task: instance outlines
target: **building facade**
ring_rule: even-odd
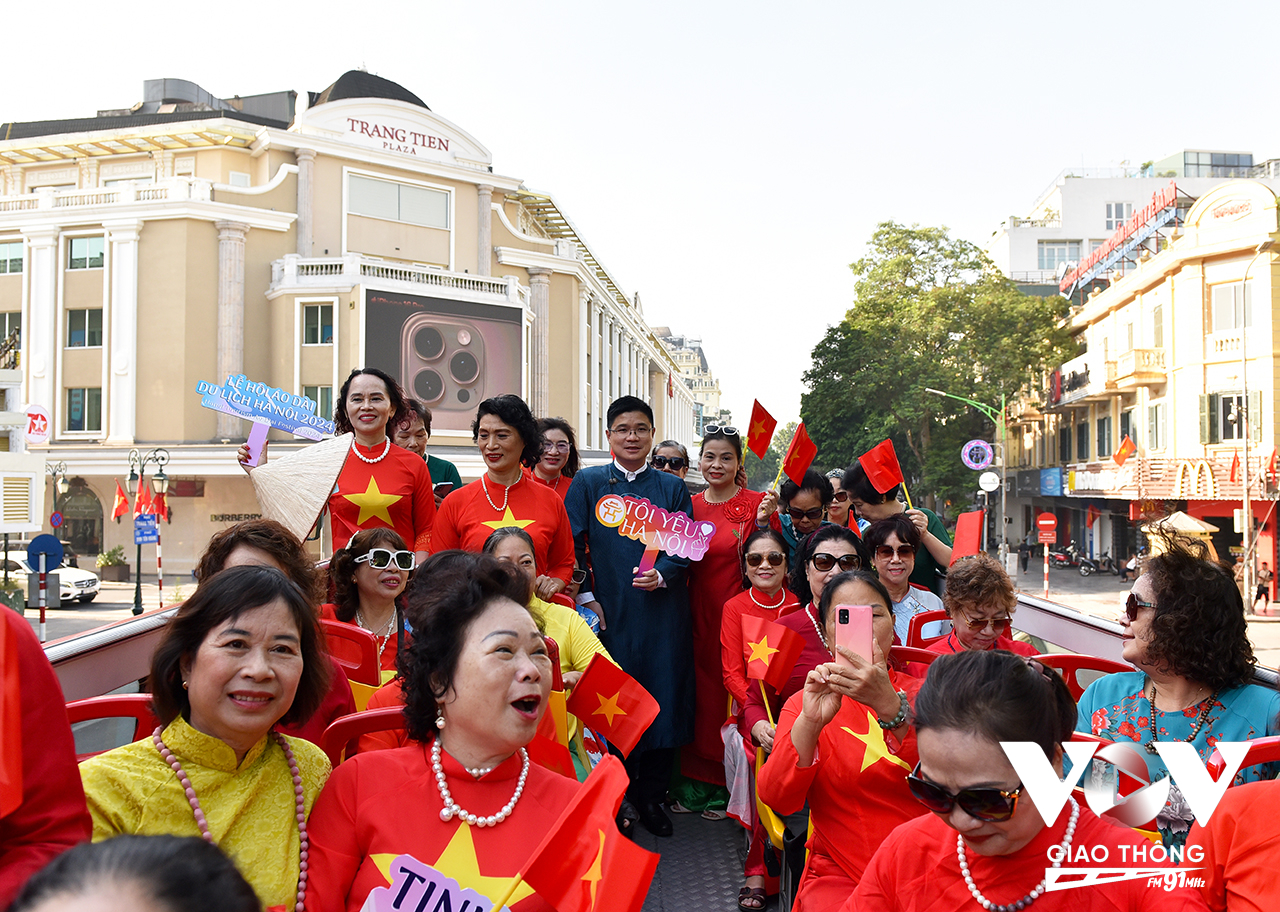
[[[678,374],[683,383],[692,393],[696,408],[695,437],[702,437],[705,424],[732,424],[731,412],[721,408],[721,390],[720,383],[711,372],[706,354],[700,339],[673,334],[669,327],[654,327],[655,335],[669,350],[678,367]]]
[[[313,401],[317,412],[331,416],[334,396],[351,368],[369,364],[385,369],[434,410],[432,449],[454,460],[466,480],[482,471],[469,431],[478,401],[501,392],[521,393],[538,415],[562,415],[577,428],[582,449],[602,451],[606,405],[618,395],[634,394],[653,404],[660,435],[693,439],[695,399],[686,386],[665,382],[677,365],[645,321],[638,297],[624,294],[553,198],[494,171],[492,155],[473,135],[437,115],[403,86],[354,70],[319,94],[280,93],[223,100],[179,80],[148,81],[142,105],[79,120],[3,125],[0,144],[0,332],[19,330],[24,401],[47,407],[54,421],[46,456],[66,463],[81,513],[110,507],[115,479],[127,476],[129,450],[168,449],[172,522],[164,530],[169,569],[185,574],[213,531],[259,510],[233,452],[248,430],[245,420],[201,407],[196,385],[240,375]],[[98,519],[96,533],[78,532],[81,553],[132,544],[131,529]],[[273,430],[274,454],[300,446],[290,435]]]

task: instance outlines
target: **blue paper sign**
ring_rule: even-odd
[[[305,439],[318,440],[335,434],[334,423],[316,414],[316,402],[308,397],[296,395],[262,383],[249,380],[243,374],[228,376],[226,383],[219,385],[199,380],[197,387],[202,406],[241,418],[267,422],[273,427]]]
[[[160,539],[160,533],[157,516],[152,515],[141,515],[134,518],[134,545],[158,543]]]

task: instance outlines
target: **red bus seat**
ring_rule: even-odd
[[[1272,735],[1251,739],[1249,750],[1240,769],[1253,765],[1280,761],[1280,735]],[[1222,774],[1225,769],[1226,762],[1216,748],[1205,765],[1211,777],[1216,781]]]
[[[66,707],[69,724],[74,724],[103,719],[132,719],[135,723],[129,743],[139,740],[152,732],[159,724],[151,709],[151,694],[122,694],[93,697],[68,703]],[[104,751],[77,753],[77,763],[103,752]]]
[[[932,610],[918,613],[910,618],[907,639],[905,646],[922,649],[934,642],[943,638],[951,631],[951,622],[945,610]],[[924,631],[925,625],[936,624],[941,632],[935,635],[931,633],[926,635]]]
[[[356,755],[358,738],[362,735],[377,731],[390,731],[401,730],[405,728],[403,708],[396,706],[358,712],[338,718],[327,727],[321,737],[320,747],[328,756],[332,765],[336,768],[344,758]]]
[[[1035,660],[1058,671],[1064,679],[1074,698],[1078,700],[1088,685],[1098,678],[1111,673],[1134,671],[1133,667],[1127,663],[1081,654],[1065,653],[1051,653],[1034,656]],[[1081,672],[1097,672],[1097,674],[1088,674],[1081,676]]]
[[[325,635],[329,653],[343,668],[350,680],[376,688],[381,685],[381,673],[380,662],[377,652],[377,641],[371,633],[355,625],[329,619],[321,619],[320,623]]]

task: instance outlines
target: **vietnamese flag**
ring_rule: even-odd
[[[139,481],[138,491],[134,506],[134,516],[147,515],[151,513],[152,505],[152,501],[149,488],[143,481]]]
[[[810,468],[817,454],[817,447],[810,439],[802,421],[798,427],[784,458],[782,468],[783,472],[798,486],[802,485],[805,472]]]
[[[892,441],[886,439],[858,458],[870,482],[877,492],[885,494],[905,481]]]
[[[167,510],[166,495],[163,493],[158,493],[153,498],[149,512],[159,518],[167,520]]]
[[[642,908],[660,856],[641,848],[620,833],[614,821],[630,779],[621,761],[610,755],[600,761],[524,866],[511,891],[522,879],[535,888],[538,895],[558,912],[638,912]]]
[[[578,718],[586,727],[599,731],[627,757],[660,711],[658,703],[637,681],[602,655],[597,654],[592,659],[567,701],[567,710]]]
[[[1092,529],[1095,523],[1101,515],[1100,509],[1093,505],[1089,505],[1086,511],[1086,528]]]
[[[757,400],[754,400],[750,422],[748,426],[747,445],[748,449],[763,460],[767,452],[776,428],[777,422]]]
[[[767,619],[744,614],[741,619],[743,640],[742,645],[747,677],[763,681],[780,692],[793,671],[804,645],[804,639],[793,631]]]
[[[0,619],[0,818],[7,816],[22,804],[23,791],[22,703],[18,647],[15,633],[7,621]]]
[[[118,479],[116,479],[116,485],[115,498],[112,513],[112,518],[118,523],[121,517],[129,513],[129,501]]]
[[[1275,486],[1277,479],[1277,450],[1273,448],[1273,452],[1268,463],[1267,473],[1271,484]]]
[[[1113,460],[1118,466],[1123,467],[1128,457],[1134,454],[1138,448],[1130,436],[1126,434],[1113,456]]]
[[[953,541],[951,564],[962,558],[976,554],[981,550],[981,539],[983,522],[985,514],[985,510],[979,510],[962,513],[958,516]]]
[[[1239,452],[1237,451],[1233,453],[1233,457],[1230,469],[1229,482],[1236,482],[1240,472],[1241,466]]]

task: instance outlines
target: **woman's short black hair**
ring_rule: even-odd
[[[356,611],[360,608],[358,588],[353,579],[359,565],[355,559],[378,547],[394,550],[410,550],[402,537],[391,528],[378,527],[356,531],[346,546],[334,552],[329,565],[329,574],[334,586],[334,597],[335,615],[339,620],[349,623],[354,622]]]
[[[493,555],[503,540],[513,537],[520,539],[536,557],[536,549],[530,535],[523,528],[512,526],[497,528],[487,538],[482,547],[482,553]]]
[[[404,713],[409,739],[425,744],[436,731],[435,722],[440,701],[451,689],[469,626],[496,600],[507,599],[524,607],[528,594],[528,580],[519,570],[488,555],[465,554],[465,559],[459,559],[455,551],[442,551],[423,563],[421,578],[430,581],[429,585],[415,585],[409,596],[409,616],[414,628],[414,636],[409,647],[398,652],[397,665],[403,683]]]
[[[166,726],[180,714],[189,720],[190,706],[187,692],[183,687],[183,665],[191,661],[210,632],[219,626],[245,613],[280,600],[285,603],[298,629],[303,668],[293,703],[279,721],[288,726],[309,719],[327,692],[329,681],[328,662],[320,626],[313,607],[304,593],[282,571],[266,566],[241,566],[223,570],[202,583],[191,597],[179,607],[166,628],[164,637],[152,657],[149,680],[152,693],[152,706],[157,718]]]
[[[567,478],[572,478],[577,472],[580,466],[580,458],[576,443],[576,435],[574,429],[563,417],[546,417],[537,419],[538,430],[543,434],[550,430],[558,430],[566,435],[570,447],[568,457],[564,466],[561,470],[561,475]]]
[[[28,912],[46,902],[61,897],[91,898],[103,889],[115,886],[132,889],[166,912],[258,912],[261,906],[253,889],[222,850],[200,838],[165,835],[121,835],[101,842],[80,844],[60,854],[27,882],[10,907],[8,912]]]
[[[346,410],[346,401],[352,381],[358,376],[365,375],[377,377],[384,383],[392,410],[386,426],[393,429],[407,418],[406,397],[398,382],[387,373],[377,368],[365,367],[353,369],[341,387],[334,414],[336,433],[340,435],[353,432],[353,426]]]
[[[1052,669],[1018,655],[1001,650],[982,650],[945,655],[930,664],[925,683],[918,693],[915,707],[917,731],[928,729],[952,729],[983,738],[993,743],[1020,741],[1035,742],[1051,760],[1057,747],[1071,738],[1077,719],[1076,703],[1062,677]]]
[[[883,598],[891,616],[894,616],[893,600],[885,587],[876,574],[865,570],[854,570],[842,572],[828,580],[824,588],[817,607],[819,620],[819,624],[825,628],[829,611],[834,597],[833,593],[842,585],[855,581],[864,583],[871,587]]]
[[[1146,562],[1145,574],[1151,581],[1156,608],[1144,661],[1164,673],[1177,675],[1220,691],[1250,683],[1257,661],[1249,640],[1242,597],[1230,571],[1207,559],[1207,548],[1200,543],[1168,535],[1166,551]]]
[[[543,446],[543,439],[536,420],[526,402],[515,394],[504,394],[483,400],[480,404],[472,428],[474,442],[478,441],[478,435],[481,419],[487,415],[493,415],[513,429],[521,437],[522,447],[521,463],[527,467],[535,465],[541,458]]]
[[[899,514],[873,523],[863,532],[863,541],[869,553],[873,554],[876,548],[886,543],[889,536],[896,534],[900,542],[910,545],[918,551],[921,544],[921,535],[915,524],[904,514]]]
[[[813,598],[807,575],[807,567],[812,557],[823,543],[834,540],[845,542],[855,549],[862,566],[867,566],[867,560],[863,544],[857,533],[848,528],[833,524],[828,524],[820,527],[800,542],[797,548],[797,560],[790,570],[791,590],[803,606],[810,603]]]
[[[726,434],[723,429],[718,427],[715,431],[705,434],[701,442],[699,451],[701,455],[708,443],[715,440],[722,440],[730,444],[734,451],[739,462],[743,460],[743,441],[740,434]]]
[[[849,492],[851,498],[870,504],[880,504],[893,500],[897,500],[902,485],[896,485],[887,492],[881,493],[870,482],[860,461],[855,461],[845,472],[842,482],[842,489]]]
[[[747,576],[746,554],[755,542],[764,539],[772,540],[783,557],[782,573],[785,578],[790,571],[790,549],[781,533],[769,526],[762,529],[758,528],[749,535],[742,544],[740,559],[740,568],[742,576],[744,590],[750,588],[750,582]]]
[[[788,477],[783,483],[779,492],[779,502],[788,505],[802,491],[815,491],[819,496],[821,505],[825,508],[829,506],[834,498],[834,490],[829,480],[816,470],[807,469],[803,477],[802,484],[798,485]]]

